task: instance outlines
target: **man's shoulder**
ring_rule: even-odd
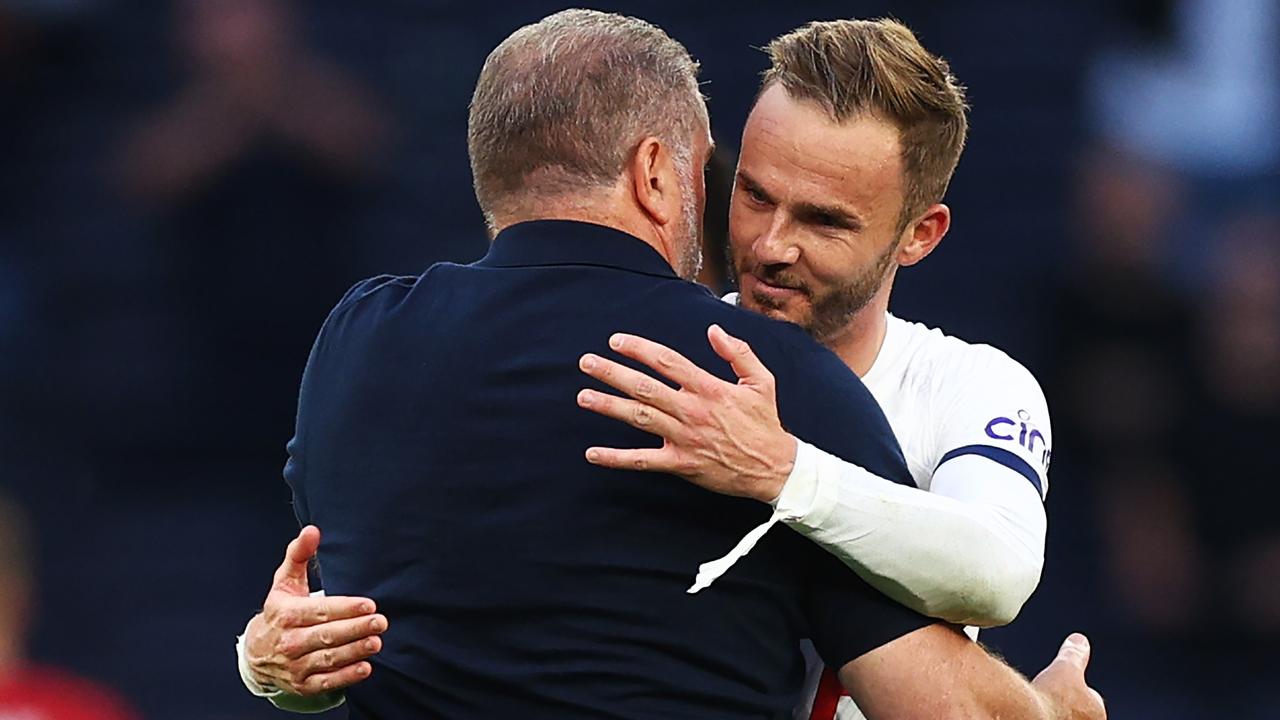
[[[358,281],[344,294],[335,307],[335,312],[346,309],[377,296],[380,294],[384,296],[392,294],[402,295],[413,290],[424,276],[407,276],[388,274],[382,274]],[[428,273],[434,270],[434,265]]]
[[[1024,365],[1004,351],[990,344],[972,342],[947,333],[939,328],[890,316],[892,331],[899,333],[906,338],[902,345],[905,358],[903,369],[908,378],[942,393],[980,386],[1006,386],[1012,383],[1021,386],[1032,384],[1039,387],[1033,375]]]

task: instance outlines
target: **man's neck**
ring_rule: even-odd
[[[839,335],[828,340],[825,344],[838,356],[860,377],[864,377],[872,368],[882,348],[887,332],[887,317],[889,292],[877,293],[867,305],[857,312]]]
[[[533,220],[564,220],[590,223],[609,227],[626,233],[644,242],[655,250],[674,268],[675,263],[652,223],[618,197],[615,191],[612,196],[605,194],[595,197],[545,200],[539,204],[536,212],[522,208],[515,209],[501,219],[497,232],[510,225]]]

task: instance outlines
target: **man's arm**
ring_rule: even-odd
[[[941,466],[933,477],[933,493],[889,482],[849,462],[802,442],[798,449],[795,465],[774,505],[786,523],[839,558],[872,586],[920,613],[955,623],[988,627],[1010,623],[1039,583],[1042,568],[1046,520],[1042,500],[1023,476],[981,457],[960,457]]]
[[[994,463],[981,467],[982,481],[975,483],[967,470],[986,458],[960,457],[941,466],[934,483],[951,497],[891,483],[855,465],[796,441],[779,422],[772,375],[746,344],[714,326],[708,336],[717,353],[732,365],[740,379],[737,385],[722,381],[671,350],[641,338],[628,338],[617,350],[679,384],[678,391],[642,373],[600,356],[584,356],[582,371],[630,396],[624,399],[586,390],[579,396],[580,405],[663,437],[662,449],[591,448],[587,458],[598,465],[678,474],[709,490],[775,503],[775,515],[841,558],[873,586],[920,613],[952,622],[989,626],[1008,623],[1038,584],[1042,564],[1045,521],[1041,500],[1025,479]]]
[[[372,665],[366,660],[382,649],[380,634],[389,627],[386,617],[377,613],[373,600],[359,597],[328,597],[310,594],[306,568],[318,550],[321,533],[313,526],[308,526],[290,543],[260,613],[254,616],[237,642],[237,657],[242,681],[252,694],[267,698],[280,709],[303,713],[316,713],[336,707],[345,700],[341,690],[371,676]]]
[[[1076,634],[1067,638],[1055,659],[1030,683],[952,627],[933,624],[890,642],[844,665],[838,672],[842,683],[869,720],[941,720],[979,718],[1016,718],[1020,720],[1105,720],[1106,713],[1102,697],[1087,685],[1084,675],[1091,652],[1086,637]]]

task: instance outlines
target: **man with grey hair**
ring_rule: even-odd
[[[696,277],[702,262],[700,241],[701,225],[701,159],[695,168],[695,144],[711,146],[708,113],[697,86],[697,66],[684,48],[658,28],[633,18],[584,10],[567,10],[515,31],[489,55],[475,90],[467,130],[475,194],[491,232],[524,218],[547,215],[553,205],[577,212],[598,204],[606,192],[617,189],[618,176],[644,135],[658,135],[669,143],[670,160],[680,183],[679,254],[674,267],[683,278]]]
[[[578,357],[606,340],[616,352],[628,341],[614,329],[655,338],[726,379],[748,355],[720,327],[746,340],[773,371],[782,419],[797,435],[886,479],[906,484],[911,478],[884,416],[847,366],[796,328],[730,307],[692,283],[704,190],[693,165],[710,157],[710,136],[693,64],[679,44],[642,20],[571,10],[514,33],[485,62],[472,104],[470,144],[477,196],[496,237],[489,255],[471,266],[437,265],[419,278],[379,278],[359,284],[338,304],[323,328],[303,379],[297,428],[286,473],[304,529],[291,546],[262,613],[251,622],[241,654],[247,685],[301,710],[298,696],[347,687],[354,716],[707,718],[788,717],[799,692],[798,638],[809,636],[871,718],[987,717],[1080,718],[1084,660],[1067,649],[1033,687],[958,633],[877,594],[831,556],[794,534],[772,533],[712,592],[689,597],[684,591],[697,561],[761,520],[758,504],[623,470],[606,470],[582,461],[585,439],[621,446],[644,444],[644,433],[582,412],[562,398],[580,384]],[[324,525],[330,540],[319,554],[326,591],[375,597],[397,625],[382,638],[388,622],[366,597],[307,598],[306,561],[318,552],[319,534],[310,522]]]

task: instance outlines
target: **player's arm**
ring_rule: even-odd
[[[983,718],[1029,720],[1104,720],[1105,712],[1101,697],[1088,686],[1084,675],[1089,656],[1088,641],[1081,635],[1070,636],[1055,660],[1030,683],[952,626],[928,619],[881,594],[841,567],[839,561],[815,548],[803,548],[814,552],[805,565],[804,614],[815,648],[829,667],[836,668],[842,685],[869,720],[978,720]],[[812,716],[830,718],[835,708],[825,707]],[[798,562],[806,557],[797,553]]]
[[[929,495],[887,484],[858,466],[803,444],[777,503],[795,528],[837,556],[876,587],[925,614],[959,623],[987,626],[1011,622],[1038,584],[1043,565],[1046,519],[1042,494],[1047,487],[1050,434],[1047,405],[1037,382],[1022,366],[996,350],[975,348],[955,370],[951,390],[928,417],[927,437],[939,462],[932,475]]]
[[[303,713],[318,713],[338,706],[345,700],[342,689],[370,677],[373,666],[366,660],[382,649],[380,634],[388,628],[387,618],[377,612],[373,600],[357,597],[330,597],[309,593],[307,567],[319,548],[320,532],[313,526],[307,526],[289,545],[260,613],[254,616],[237,642],[237,657],[242,681],[252,694],[267,698],[280,709]]]
[[[841,666],[840,681],[869,720],[940,720],[986,718],[1017,718],[1021,720],[1103,720],[1107,716],[1101,695],[1089,687],[1084,677],[1090,653],[1087,639],[1077,634],[1068,638],[1053,661],[1031,683],[952,627],[935,624],[904,635]]]
[[[1042,499],[1022,475],[981,456],[957,457],[939,466],[933,478],[933,493],[890,483],[856,465],[801,442],[794,467],[774,505],[788,524],[833,554],[879,590],[924,614],[956,623],[985,626],[1010,623],[1039,583],[1042,568],[1046,520]]]
[[[592,449],[591,461],[603,465],[675,473],[713,491],[775,503],[776,515],[840,558],[873,586],[919,612],[951,622],[989,626],[1009,622],[1038,584],[1043,561],[1044,509],[1038,494],[1022,475],[981,456],[957,456],[937,468],[933,494],[888,481],[851,463],[796,440],[779,423],[770,373],[746,344],[716,328],[708,334],[717,353],[732,364],[740,379],[737,385],[721,381],[672,351],[640,338],[617,350],[679,384],[679,392],[619,363],[592,356],[583,371],[630,396],[625,399],[587,391],[579,398],[583,406],[664,437],[662,450]]]

